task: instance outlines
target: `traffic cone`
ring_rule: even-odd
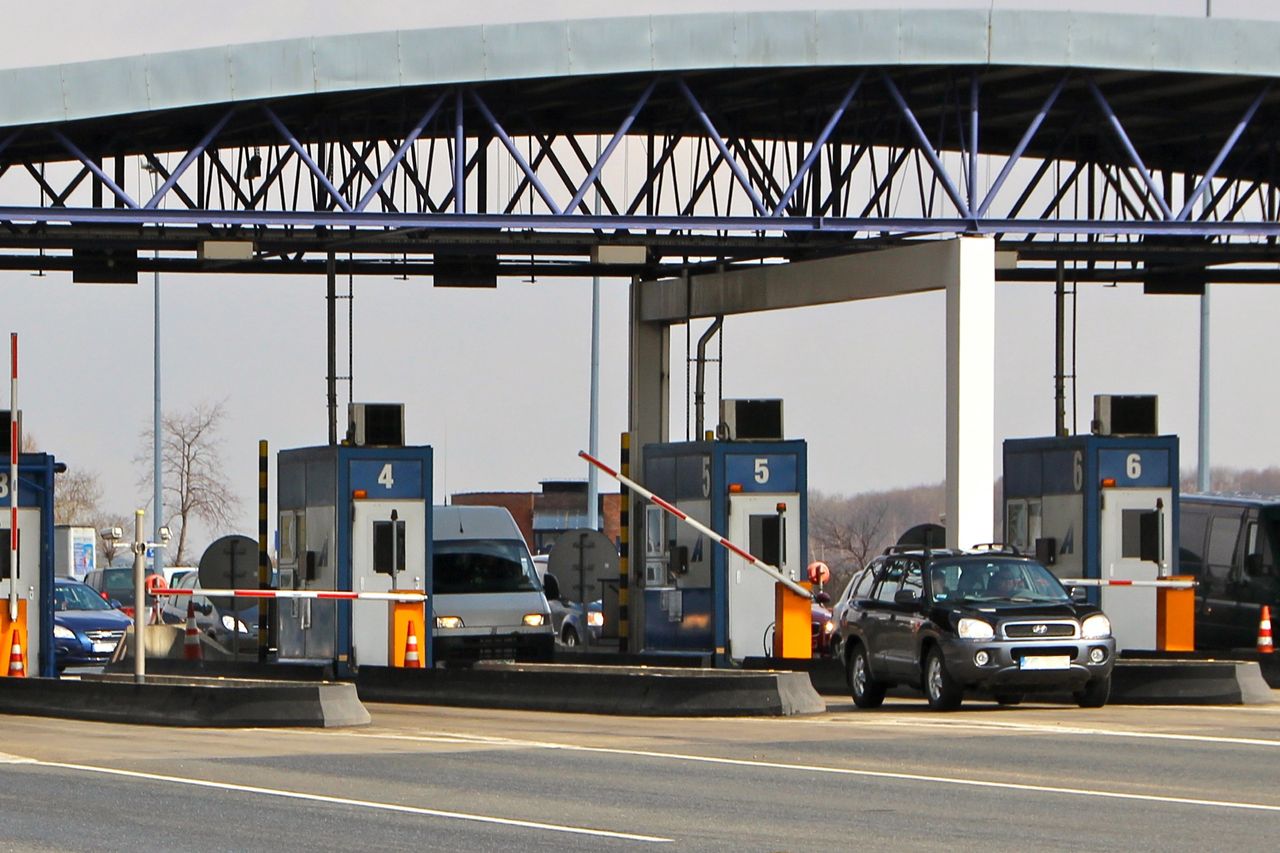
[[[1272,654],[1274,650],[1271,625],[1270,610],[1268,605],[1263,605],[1261,611],[1257,639],[1257,652],[1260,654]]]
[[[408,629],[404,659],[404,668],[421,668],[421,664],[419,656],[418,641],[414,621],[408,622]]]
[[[12,633],[12,642],[7,675],[10,677],[26,677],[27,673],[25,667],[24,655],[19,630],[15,627]]]
[[[184,659],[188,661],[202,661],[202,651],[199,633],[196,623],[193,600],[188,602],[184,644]]]

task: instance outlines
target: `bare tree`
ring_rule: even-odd
[[[97,474],[91,471],[72,469],[55,477],[54,520],[57,525],[91,525],[99,514],[98,505],[102,495],[102,491]]]
[[[881,495],[831,496],[815,493],[810,496],[810,521],[809,532],[811,556],[826,561],[832,570],[831,586],[838,591],[853,573],[867,564],[870,558],[883,547],[886,536],[886,519],[888,505]]]
[[[165,414],[162,419],[163,517],[171,528],[176,527],[176,548],[171,552],[173,565],[186,564],[189,523],[196,518],[215,528],[224,528],[230,525],[238,508],[238,500],[227,477],[221,460],[219,431],[224,417],[223,402],[213,404],[203,403],[185,412]],[[143,435],[143,451],[136,460],[148,464],[147,472],[139,481],[141,486],[152,482],[150,466],[153,430],[149,429]]]

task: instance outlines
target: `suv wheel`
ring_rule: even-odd
[[[860,643],[854,646],[848,665],[848,673],[852,697],[856,706],[863,709],[873,709],[881,706],[885,697],[885,685],[872,677],[869,666],[866,647]]]
[[[1086,683],[1084,688],[1074,694],[1075,699],[1080,707],[1087,708],[1099,708],[1104,706],[1109,698],[1111,679],[1109,675],[1104,677],[1094,679]]]
[[[947,671],[941,649],[935,646],[928,653],[925,666],[924,686],[929,705],[933,710],[944,711],[954,710],[959,707],[963,699],[963,689]]]
[[[1023,694],[996,694],[994,698],[1001,706],[1014,706],[1020,704],[1024,698]]]

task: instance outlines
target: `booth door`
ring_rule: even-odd
[[[357,501],[354,506],[352,537],[352,590],[356,592],[385,592],[395,589],[423,589],[426,564],[425,504],[420,500]],[[356,600],[351,606],[352,653],[358,665],[386,666],[389,662],[389,637],[392,602]],[[419,642],[423,643],[429,634],[424,626],[419,628]]]
[[[1101,512],[1100,570],[1103,580],[1150,581],[1166,573],[1172,547],[1172,519],[1167,510],[1172,498],[1166,489],[1106,489],[1103,493]],[[1104,586],[1101,591],[1101,605],[1111,620],[1118,649],[1152,650],[1156,648],[1156,589],[1149,587]],[[1159,541],[1158,560],[1142,559],[1143,524],[1154,524]],[[1158,501],[1164,508],[1157,508]]]

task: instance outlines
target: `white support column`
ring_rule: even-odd
[[[631,286],[629,368],[630,477],[644,483],[643,450],[645,444],[668,441],[669,435],[670,373],[670,331],[668,322],[646,322],[640,319],[639,309],[642,289],[634,279]],[[628,594],[628,631],[630,652],[639,652],[643,642],[644,606],[643,586],[635,581],[637,576],[642,577],[645,563],[644,540],[641,527],[644,517],[644,506],[647,502],[632,495],[630,504],[629,559],[631,578]]]
[[[946,377],[946,543],[948,547],[969,547],[977,543],[993,541],[994,427],[995,256],[994,240],[982,236],[951,241],[955,256],[946,285],[947,372]]]

